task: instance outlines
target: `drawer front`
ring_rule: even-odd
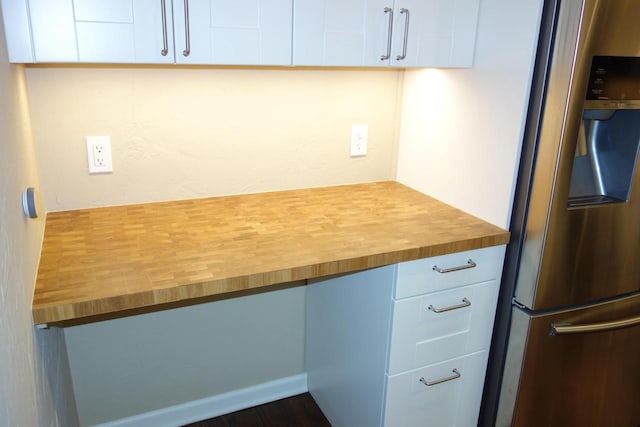
[[[391,345],[388,371],[390,375],[453,358],[465,354],[487,349],[489,348],[494,318],[498,288],[497,279],[487,282],[400,300],[394,301]]]
[[[505,246],[496,246],[406,262],[398,264],[396,281],[395,298],[399,299],[490,280],[497,279],[501,271]],[[435,266],[443,272],[435,271]],[[463,269],[455,269],[459,266]]]
[[[436,426],[441,427],[467,427],[476,426],[481,400],[487,357],[486,350],[404,373],[387,377],[387,392],[384,417],[384,427]],[[437,383],[438,380],[450,379],[450,380]],[[424,384],[421,379],[430,384]]]

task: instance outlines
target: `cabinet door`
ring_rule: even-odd
[[[143,63],[173,63],[171,40],[171,5],[164,0],[74,0],[74,6],[79,62]],[[166,55],[162,54],[166,39]],[[163,21],[163,6],[166,15]]]
[[[120,63],[173,63],[173,54],[171,16],[171,4],[161,0],[29,0],[36,62],[97,62]],[[165,14],[163,20],[163,5]]]
[[[174,0],[174,16],[176,51],[176,62],[188,64],[229,64],[252,65],[291,65],[292,0]]]
[[[392,13],[385,13],[385,7],[392,6],[393,1],[377,0],[296,0],[294,15],[293,52],[293,65],[322,66],[386,66],[389,61],[381,61],[381,55],[385,54],[389,23]]]
[[[395,15],[391,61],[391,66],[408,67],[471,67],[473,60],[479,5],[479,0],[396,0],[394,9]],[[402,57],[405,52],[406,56]]]
[[[29,0],[29,10],[33,39],[35,62],[78,62],[73,5],[72,0]]]

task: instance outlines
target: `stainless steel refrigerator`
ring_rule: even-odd
[[[479,425],[494,426],[640,426],[640,172],[637,167],[640,138],[640,0],[545,0],[511,226],[512,237],[508,247]]]

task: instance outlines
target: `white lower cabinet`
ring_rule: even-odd
[[[492,333],[492,319],[494,315],[497,280],[490,281],[431,294],[400,300],[394,303],[393,323],[388,371],[392,375],[418,367],[428,365],[487,348],[487,339]],[[463,306],[457,309],[438,313],[429,309],[431,307],[439,309],[458,306]]]
[[[487,351],[481,351],[403,373],[387,377],[387,395],[384,414],[384,426],[391,427],[426,426],[476,426],[487,358]]]
[[[310,282],[307,290],[306,361],[309,391],[334,427],[410,426],[476,426],[478,417],[505,246],[497,246],[408,262]]]

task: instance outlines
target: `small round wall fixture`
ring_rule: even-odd
[[[26,216],[30,218],[37,218],[38,214],[36,204],[35,190],[32,186],[22,192],[22,203],[23,211]]]

